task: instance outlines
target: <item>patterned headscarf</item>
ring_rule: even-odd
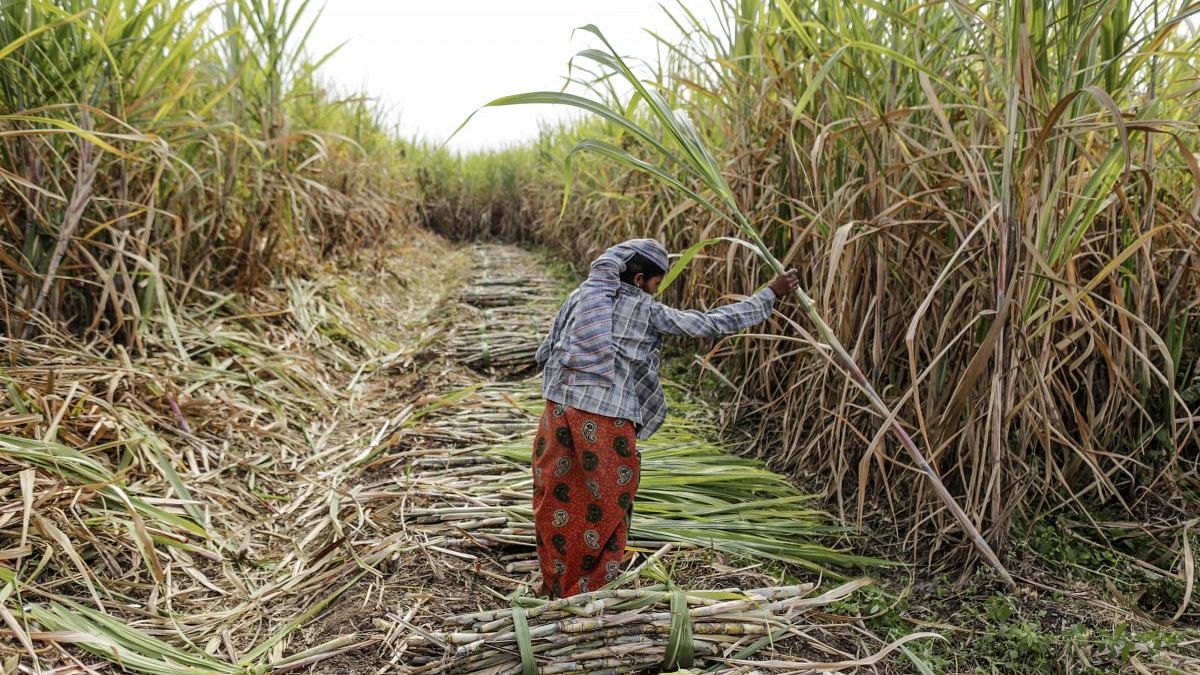
[[[665,272],[669,267],[668,252],[658,241],[651,239],[631,239],[608,249],[592,263],[588,278],[579,288],[573,328],[568,336],[562,365],[573,370],[590,375],[587,379],[594,383],[611,384],[614,373],[612,339],[612,325],[613,307],[617,291],[620,287],[620,273],[624,271],[628,260],[635,254],[639,253]]]

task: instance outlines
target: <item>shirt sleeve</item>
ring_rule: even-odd
[[[652,327],[662,334],[673,335],[684,335],[694,337],[715,337],[732,334],[750,326],[757,324],[769,317],[776,298],[775,294],[769,287],[766,287],[747,299],[722,306],[706,312],[695,310],[679,310],[654,302],[650,311],[650,320]]]
[[[539,346],[535,355],[535,360],[539,369],[543,368],[548,360],[553,346],[558,340],[567,316],[569,313],[570,297],[562,305],[557,313],[553,322],[549,333]]]

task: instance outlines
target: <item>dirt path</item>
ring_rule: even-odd
[[[305,665],[296,653],[341,635],[357,671],[383,666],[382,632],[370,625],[404,597],[406,558],[421,547],[394,518],[407,498],[402,483],[384,481],[395,444],[426,397],[477,381],[472,371],[445,356],[463,308],[456,298],[473,260],[471,253],[426,232],[411,231],[351,259],[332,261],[249,295],[207,295],[204,302],[163,310],[134,346],[75,343],[65,336],[47,336],[34,343],[1,336],[5,397],[0,438],[0,573],[12,573],[12,585],[0,587],[6,608],[28,607],[30,631],[72,631],[104,636],[89,654],[74,642],[42,637],[30,645],[0,637],[0,672],[40,672],[58,666],[116,673],[108,643],[150,658],[186,658],[208,672],[232,672],[230,664]],[[110,483],[136,501],[101,498]],[[334,619],[353,605],[356,621],[341,626]]]
[[[121,662],[145,652],[148,673],[163,659],[192,663],[205,672],[239,672],[232,664],[269,665],[277,672],[369,673],[435,671],[447,653],[437,637],[449,615],[510,607],[514,594],[527,594],[536,579],[527,460],[541,402],[532,357],[568,286],[529,251],[486,243],[457,248],[426,232],[416,232],[350,259],[331,263],[247,296],[215,296],[211,306],[165,317],[162,332],[144,334],[145,355],[97,352],[4,339],[9,410],[0,415],[30,439],[5,436],[0,495],[16,496],[0,503],[0,546],[19,581],[8,607],[36,605],[37,664],[23,645],[0,642],[0,667],[35,671],[56,666],[118,672],[109,644],[122,644]],[[642,482],[630,545],[636,566],[667,545],[674,548],[649,571],[688,588],[728,592],[778,585],[786,569],[816,581],[827,563],[851,564],[854,557],[813,544],[837,535],[788,481],[749,461],[723,454],[705,411],[678,399],[665,426],[642,450]],[[834,660],[875,651],[817,624],[797,633],[803,654]],[[112,483],[143,502],[141,517],[97,498],[95,485]],[[108,636],[88,652],[44,630]],[[89,474],[70,473],[56,459],[79,449]],[[150,549],[130,536],[144,526],[154,538]],[[54,419],[48,433],[35,425]]]
[[[417,384],[428,394],[414,397],[386,425],[371,432],[382,441],[367,450],[341,484],[350,486],[338,512],[359,514],[345,518],[360,528],[358,536],[374,542],[376,570],[344,590],[313,624],[298,630],[287,650],[292,653],[332,642],[343,653],[320,661],[316,672],[385,672],[405,668],[405,643],[415,625],[440,628],[440,617],[498,604],[498,591],[510,592],[530,580],[532,552],[510,556],[481,554],[478,544],[495,535],[470,535],[471,531],[492,524],[467,516],[448,526],[424,514],[429,504],[498,505],[496,500],[476,495],[486,477],[508,472],[512,466],[481,451],[520,436],[530,428],[530,415],[514,402],[517,392],[531,389],[518,378],[531,373],[540,331],[545,330],[564,292],[562,281],[551,278],[532,254],[510,246],[477,244],[460,253],[469,270],[462,285],[450,291],[428,324],[428,350],[399,378],[406,381],[398,389],[414,393]]]
[[[290,653],[331,643],[346,652],[319,663],[320,672],[385,672],[437,664],[444,652],[424,637],[445,629],[447,616],[508,607],[512,593],[530,594],[537,578],[527,468],[533,430],[542,404],[532,356],[567,288],[561,280],[552,279],[536,256],[514,247],[479,244],[469,247],[473,271],[453,301],[443,304],[444,319],[427,365],[437,364],[439,393],[417,400],[396,422],[388,442],[363,458],[341,510],[350,522],[369,525],[375,541],[388,541],[386,559],[368,552],[376,569],[335,599],[329,611],[288,645]],[[643,444],[643,491],[654,493],[636,518],[630,549],[641,552],[632,565],[668,545],[674,551],[663,560],[676,582],[691,588],[731,589],[773,586],[783,577],[760,566],[763,557],[807,564],[831,552],[803,540],[821,535],[818,515],[777,511],[779,505],[805,499],[784,479],[728,454],[693,432],[707,424],[704,412],[681,406],[652,441]],[[744,543],[735,538],[713,551],[701,510],[713,518],[730,513],[747,528]],[[836,661],[860,651],[852,638],[839,650],[824,629],[816,628],[807,650]],[[762,493],[738,493],[738,482],[749,481]],[[773,497],[782,501],[755,506],[744,501]]]

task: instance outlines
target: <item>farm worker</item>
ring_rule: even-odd
[[[706,312],[672,309],[653,298],[669,266],[667,250],[653,239],[633,239],[611,247],[592,263],[589,276],[564,302],[536,355],[545,403],[533,449],[533,503],[537,547],[543,579],[543,593],[558,598],[598,589],[620,573],[639,478],[640,458],[635,441],[649,438],[662,424],[668,409],[658,375],[662,335],[683,335],[708,338],[731,334],[767,319],[776,299],[798,288],[797,271],[790,270],[750,297]]]

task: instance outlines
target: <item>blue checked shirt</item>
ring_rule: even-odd
[[[705,312],[669,308],[635,286],[622,283],[617,293],[613,311],[612,335],[615,373],[611,385],[600,383],[586,374],[563,367],[560,363],[578,299],[578,292],[572,292],[556,315],[549,334],[536,352],[537,367],[542,368],[542,392],[546,399],[600,415],[631,420],[636,426],[638,439],[647,439],[660,427],[667,414],[667,405],[659,378],[660,350],[663,335],[685,335],[695,337],[715,337],[732,334],[763,321],[769,316],[776,298],[768,286],[746,299]]]

